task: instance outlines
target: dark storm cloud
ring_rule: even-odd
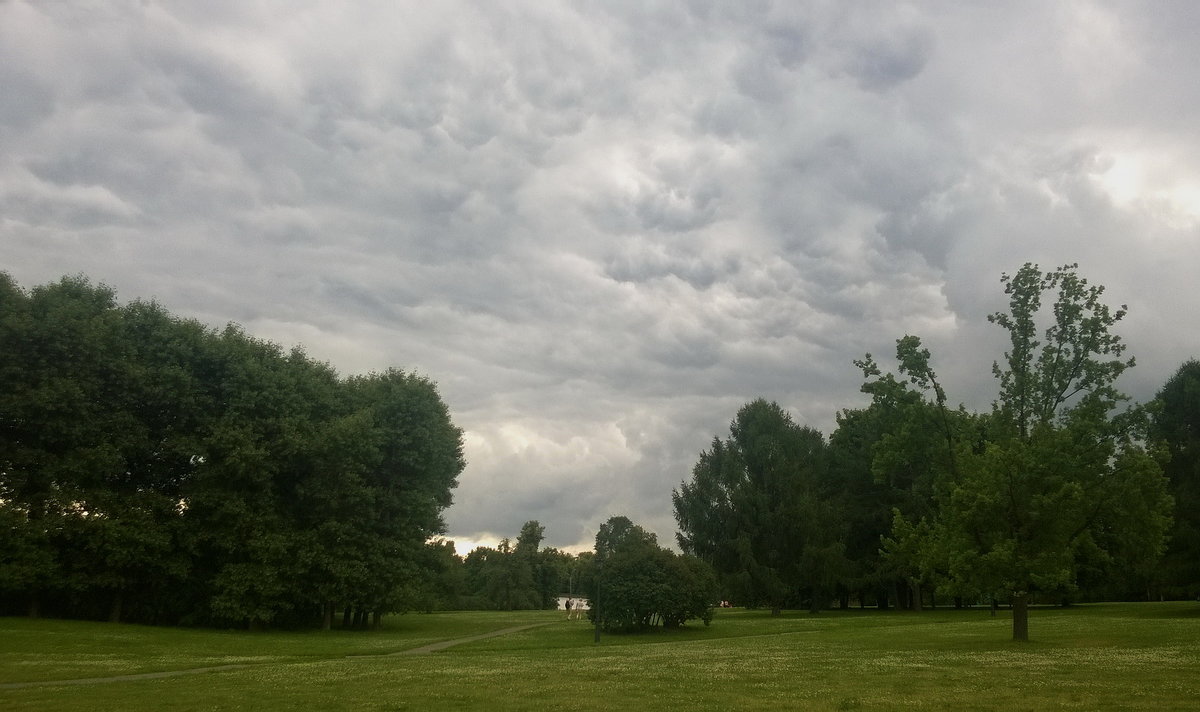
[[[652,4],[204,3],[0,4],[0,265],[27,286],[78,271],[217,326],[235,320],[258,336],[304,347],[349,374],[396,365],[431,375],[466,433],[469,464],[447,517],[451,535],[463,541],[514,535],[527,518],[543,522],[551,545],[586,543],[606,516],[625,514],[671,540],[670,491],[743,403],[759,395],[778,400],[801,422],[830,431],[837,410],[864,402],[851,360],[870,350],[886,362],[899,335],[916,332],[930,345],[953,398],[985,408],[994,390],[987,373],[1004,343],[984,316],[1004,306],[997,277],[1030,259],[1048,267],[1072,261],[1131,310],[1124,331],[1141,365],[1125,387],[1145,399],[1196,346],[1200,327],[1171,315],[1200,311],[1190,266],[1200,263],[1200,149],[1191,120],[1199,109],[1200,11],[1193,3],[1161,3],[1150,13],[1137,3],[728,3],[697,1]]]

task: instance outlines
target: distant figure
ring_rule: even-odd
[[[568,598],[565,603],[565,607],[567,612],[567,618],[569,621],[572,617],[572,613],[573,601],[571,598]]]

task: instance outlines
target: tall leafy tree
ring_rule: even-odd
[[[544,528],[534,519],[524,524],[514,544],[509,538],[503,539],[497,548],[478,547],[467,555],[465,564],[467,588],[476,598],[476,606],[505,610],[534,609],[545,607],[544,598],[539,587],[539,574],[543,557],[539,547],[544,535]]]
[[[517,538],[513,554],[518,560],[517,565],[523,568],[522,577],[526,568],[529,573],[529,603],[531,608],[545,609],[556,607],[559,590],[559,576],[562,563],[556,549],[538,549],[544,537],[545,528],[536,520],[530,520],[524,524]]]
[[[191,565],[180,505],[184,486],[195,470],[193,459],[200,438],[205,409],[203,390],[192,371],[192,356],[209,332],[197,323],[178,319],[153,302],[135,302],[116,309],[122,346],[119,384],[108,400],[110,409],[125,414],[120,435],[109,440],[119,448],[122,466],[113,472],[101,473],[86,484],[87,520],[76,523],[81,527],[81,546],[88,585],[110,595],[109,620],[120,620],[130,599],[143,618],[157,619],[160,613],[172,614],[167,604],[184,582]]]
[[[138,424],[124,404],[128,345],[121,339],[120,317],[112,289],[93,285],[84,277],[71,277],[32,290],[26,299],[9,281],[4,292],[5,359],[0,446],[4,459],[0,489],[6,505],[23,521],[11,532],[36,568],[25,568],[31,614],[37,614],[45,594],[76,594],[98,582],[63,554],[80,550],[85,520],[107,516],[98,495],[106,483],[123,477],[128,439]]]
[[[573,594],[572,585],[572,574],[577,560],[570,554],[553,547],[546,547],[539,552],[537,566],[535,570],[535,586],[537,590],[539,607],[543,609],[553,609],[557,607],[559,594],[564,593]]]
[[[277,345],[255,339],[231,325],[210,346],[209,371],[204,374],[216,411],[209,417],[202,450],[196,455],[200,464],[185,493],[190,528],[198,534],[211,616],[222,622],[240,621],[256,628],[279,620],[296,607],[296,592],[291,582],[302,579],[308,561],[296,521],[297,487],[301,481],[292,465],[308,454],[310,443],[303,390],[297,387],[299,353],[290,362]]]
[[[875,541],[884,543],[876,560],[878,576],[899,585],[895,588],[898,605],[907,599],[909,608],[921,609],[924,589],[947,588],[946,563],[925,555],[931,531],[939,517],[937,493],[939,483],[954,482],[958,477],[957,448],[972,419],[963,411],[948,408],[946,395],[930,363],[931,355],[917,337],[905,336],[897,341],[896,356],[902,378],[882,372],[869,354],[857,364],[867,380],[861,389],[872,396],[871,407],[859,415],[860,429],[867,424],[871,438],[869,462],[878,491],[866,493],[883,495],[872,499],[876,505],[883,503],[886,511],[874,510],[873,530],[883,521],[883,532],[891,532],[887,537],[876,536]]]
[[[485,574],[487,596],[497,608],[503,610],[519,610],[535,608],[532,572],[528,560],[516,554],[511,541],[505,537],[499,544],[494,555],[489,557],[489,566]]]
[[[1134,361],[1124,357],[1125,346],[1112,329],[1125,313],[1124,308],[1115,311],[1102,302],[1103,287],[1088,284],[1070,265],[1045,273],[1028,263],[1013,275],[1002,276],[1010,308],[988,318],[1009,332],[1010,348],[993,368],[1000,389],[984,431],[974,442],[959,441],[954,450],[955,461],[938,482],[939,515],[928,534],[921,532],[923,557],[933,565],[943,565],[955,581],[982,591],[1007,593],[1013,604],[1013,639],[1028,640],[1028,600],[1035,591],[1057,591],[1074,586],[1083,559],[1113,564],[1157,557],[1169,519],[1170,505],[1160,467],[1145,447],[1145,420],[1142,409],[1122,407],[1128,399],[1115,388],[1115,381]],[[918,350],[916,359],[901,363],[916,382],[927,381],[928,354]],[[1042,307],[1047,292],[1054,300]],[[935,402],[943,400],[939,388]]]
[[[674,511],[679,527],[678,541],[682,550],[711,564],[721,576],[726,595],[750,605],[768,605],[777,615],[788,602],[798,600],[803,589],[815,608],[832,596],[834,585],[844,571],[844,541],[842,529],[823,489],[826,445],[822,434],[809,428],[798,426],[778,404],[759,399],[742,407],[731,424],[729,438],[723,442],[715,439],[711,450],[702,452],[691,482],[684,482],[673,494]]]
[[[426,541],[446,532],[442,512],[452,503],[452,491],[464,467],[462,432],[454,423],[433,382],[422,376],[392,368],[384,372],[350,380],[355,404],[371,413],[378,456],[364,478],[372,493],[372,508],[360,518],[369,541],[367,552],[372,581],[363,603],[379,614],[400,608],[395,593],[403,590],[406,579],[418,573]]]
[[[847,569],[841,593],[844,605],[849,605],[849,596],[855,592],[863,605],[872,597],[881,608],[887,607],[894,577],[879,555],[881,537],[889,531],[895,498],[890,487],[875,476],[872,466],[874,449],[886,431],[886,410],[875,404],[867,408],[841,411],[837,416],[837,427],[830,436],[829,453],[829,474],[834,483],[841,513],[847,528],[846,547]]]
[[[1167,459],[1164,468],[1175,503],[1175,522],[1164,559],[1161,580],[1171,595],[1192,598],[1200,592],[1200,361],[1193,359],[1183,363],[1157,394],[1158,405],[1153,418],[1153,436],[1166,446]]]
[[[55,611],[120,620],[129,612],[142,621],[241,622],[251,624],[309,621],[321,609],[328,626],[335,602],[377,615],[405,604],[405,592],[431,559],[426,542],[443,528],[441,517],[463,465],[461,435],[429,379],[395,370],[347,380],[295,348],[288,353],[231,325],[220,333],[172,316],[154,302],[118,305],[111,289],[74,276],[26,292],[0,273],[0,594],[28,600],[33,615],[48,601]]]
[[[36,358],[39,349],[30,296],[7,274],[0,272],[0,426],[0,593],[27,598],[28,613],[39,616],[44,593],[55,586],[62,577],[52,537],[59,525],[60,507],[56,505],[54,494],[57,489],[53,473],[41,472],[38,463],[45,444],[38,424],[49,418],[48,408],[38,396],[40,385],[46,378],[44,362]]]

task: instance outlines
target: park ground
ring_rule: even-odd
[[[0,710],[26,710],[604,710],[861,710],[928,709],[978,710],[1105,709],[1187,710],[1200,708],[1200,603],[1139,603],[1033,609],[1030,643],[1012,643],[1006,610],[993,617],[987,609],[912,612],[830,611],[814,615],[791,611],[776,619],[764,611],[718,610],[710,628],[695,623],[680,630],[605,637],[596,645],[587,622],[565,620],[562,612],[463,612],[390,616],[380,631],[234,632],[0,617]],[[533,624],[544,624],[415,655],[405,651]],[[145,674],[202,669],[207,671],[160,677]]]

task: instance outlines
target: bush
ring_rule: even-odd
[[[667,628],[679,627],[689,620],[698,618],[708,625],[712,618],[712,605],[717,596],[716,576],[708,565],[695,557],[676,554],[657,545],[656,538],[624,517],[614,517],[602,526],[597,538],[596,552],[585,580],[585,586],[591,605],[588,615],[594,623],[598,614],[601,627],[609,631],[629,631],[644,630],[660,625]]]

